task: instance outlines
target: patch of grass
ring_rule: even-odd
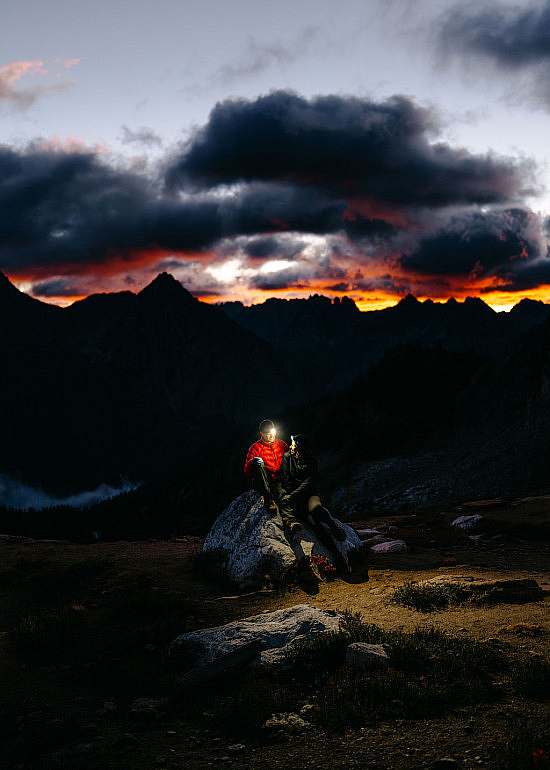
[[[324,729],[339,730],[385,719],[435,717],[457,708],[494,699],[496,691],[492,684],[493,673],[504,665],[499,653],[489,645],[450,635],[435,629],[418,629],[411,633],[387,631],[375,625],[364,623],[360,614],[346,612],[338,630],[309,637],[295,644],[286,656],[289,669],[280,671],[249,671],[209,688],[199,688],[193,698],[186,697],[187,712],[211,714],[214,721],[234,734],[257,731],[272,714],[283,712],[298,712],[305,701],[315,705],[307,718]],[[383,643],[389,654],[389,666],[381,670],[358,670],[345,663],[345,651],[350,642]]]
[[[501,748],[496,758],[496,767],[500,770],[550,770],[550,729],[546,726],[536,726],[524,723],[512,728],[512,733],[507,741]]]
[[[85,625],[81,612],[68,607],[62,607],[57,609],[40,610],[23,616],[16,625],[12,635],[17,655],[24,661],[41,662],[56,662],[68,656],[72,657],[79,642]]]
[[[303,701],[307,699],[309,688],[302,683],[289,677],[272,672],[256,671],[247,671],[208,685],[203,685],[195,690],[191,699],[188,694],[182,694],[179,706],[185,717],[205,718],[218,729],[230,736],[257,735],[261,733],[263,725],[274,713],[297,711]]]
[[[395,589],[391,599],[391,603],[410,608],[422,612],[428,612],[445,609],[450,606],[463,604],[470,600],[470,594],[460,586],[449,583],[417,583],[410,581]]]
[[[346,645],[355,642],[364,642],[372,644],[384,644],[389,651],[391,665],[403,671],[420,672],[436,667],[443,668],[449,673],[463,674],[467,672],[478,674],[482,672],[499,670],[503,664],[500,653],[490,646],[466,637],[456,637],[434,628],[420,628],[410,633],[385,630],[374,624],[364,623],[360,613],[344,612],[338,631],[306,638],[292,648],[288,654],[290,662],[303,667],[316,668],[320,670],[329,669],[343,662]]]
[[[364,672],[344,667],[335,672],[333,676],[328,679],[317,700],[320,709],[319,720],[323,727],[338,730],[362,725],[382,719],[410,718],[426,718],[446,711],[453,702],[452,694],[445,688],[445,683],[436,677],[414,676],[398,670],[372,671]]]
[[[517,623],[512,625],[506,626],[499,629],[501,633],[512,634],[523,637],[532,638],[542,637],[547,633],[545,628],[541,624],[521,623]]]
[[[517,692],[524,697],[535,700],[545,700],[550,699],[550,661],[542,658],[533,657],[518,665],[513,668],[511,677],[512,685]]]
[[[126,585],[115,588],[99,597],[94,612],[94,628],[97,639],[97,647],[101,655],[106,654],[112,656],[127,655],[136,651],[143,651],[146,646],[162,649],[172,641],[174,637],[188,629],[189,619],[195,611],[196,603],[186,594],[152,585],[154,577],[147,573],[133,577],[131,586]],[[98,652],[92,652],[92,659],[98,658]]]
[[[97,589],[99,580],[114,571],[114,565],[107,558],[87,559],[68,565],[55,564],[46,559],[20,557],[12,567],[0,572],[0,588],[13,589],[23,602],[31,600],[33,604],[40,603],[59,603]]]

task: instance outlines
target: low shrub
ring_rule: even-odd
[[[547,725],[544,726],[523,723],[511,727],[511,734],[508,739],[500,748],[495,759],[495,767],[499,770],[550,770],[550,730]]]
[[[512,685],[517,692],[524,697],[536,700],[545,700],[550,699],[550,661],[542,658],[533,657],[517,665],[513,668],[511,677]]]
[[[469,593],[459,586],[449,583],[416,583],[410,581],[395,589],[391,599],[392,603],[422,612],[428,612],[445,609],[450,606],[463,604],[470,600]]]
[[[41,610],[23,616],[18,622],[13,631],[13,639],[18,656],[23,660],[41,662],[58,661],[62,658],[72,656],[83,632],[84,622],[81,612],[68,607],[62,607],[57,609]]]

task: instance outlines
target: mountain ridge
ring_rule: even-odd
[[[137,296],[154,292],[167,295],[169,291],[176,295],[209,305],[213,304],[217,306],[239,305],[245,308],[259,307],[267,303],[286,303],[327,301],[332,305],[338,305],[342,303],[353,305],[361,314],[379,313],[398,307],[414,307],[463,306],[474,305],[486,308],[497,315],[510,313],[520,306],[530,303],[535,303],[550,308],[550,304],[542,301],[524,297],[512,306],[509,311],[496,311],[480,297],[468,295],[461,301],[452,296],[444,301],[436,301],[430,298],[420,300],[411,292],[396,300],[395,304],[382,309],[370,310],[361,310],[353,299],[346,295],[339,297],[330,297],[316,292],[305,298],[294,298],[268,297],[260,303],[246,305],[238,300],[215,303],[208,303],[196,297],[177,279],[170,272],[160,271],[151,281],[136,292],[129,290],[125,290],[109,292],[94,292],[66,306],[59,306],[51,302],[47,302],[18,289],[6,273],[0,270],[0,296],[3,289],[8,288],[13,289],[21,295],[27,296],[43,305],[57,307],[63,310],[92,297],[119,294],[133,294]]]

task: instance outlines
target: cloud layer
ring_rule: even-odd
[[[188,187],[209,188],[216,185],[256,181],[286,183],[321,190],[330,195],[353,200],[367,199],[377,203],[413,207],[502,202],[523,195],[531,182],[526,166],[510,159],[472,154],[444,143],[429,142],[439,128],[435,115],[406,97],[396,96],[383,102],[340,96],[323,96],[308,100],[290,92],[278,91],[252,101],[241,99],[229,100],[216,104],[206,125],[195,134],[168,168],[166,177],[169,188]]]
[[[511,292],[545,277],[546,225],[522,205],[523,196],[536,190],[535,168],[530,162],[490,154],[474,154],[438,140],[438,116],[402,95],[381,102],[344,96],[325,96],[306,99],[292,92],[277,91],[253,100],[233,99],[217,103],[206,123],[186,142],[166,152],[142,174],[97,151],[75,148],[56,149],[34,144],[22,150],[0,145],[0,268],[31,283],[35,295],[47,298],[75,297],[96,290],[141,287],[158,269],[169,269],[196,294],[213,297],[239,296],[258,299],[265,292],[348,292],[359,299],[372,291],[390,298],[409,290],[418,294],[483,291],[506,285]],[[124,129],[127,141],[158,147],[154,129]]]
[[[498,73],[503,71],[508,79],[512,75],[520,76],[513,94],[515,100],[525,98],[550,108],[550,0],[511,5],[495,2],[457,4],[441,17],[437,34],[439,51],[444,57],[459,56],[469,63],[477,60],[484,65],[493,64]]]

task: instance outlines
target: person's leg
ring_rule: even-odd
[[[335,539],[341,542],[346,539],[346,535],[342,528],[338,525],[329,512],[322,504],[319,495],[313,495],[309,497],[307,505],[309,513],[316,524],[324,524],[329,528],[330,532]]]
[[[252,488],[264,495],[269,497],[271,494],[268,475],[263,461],[259,458],[254,458],[250,465],[250,484]]]
[[[273,494],[271,486],[271,481],[267,472],[263,461],[259,458],[252,459],[251,468],[251,472],[250,479],[251,487],[264,496],[264,504],[269,510],[273,510],[276,506],[273,500]]]
[[[296,507],[294,503],[290,502],[283,502],[279,500],[278,505],[284,529],[290,534],[293,535],[298,533],[303,529],[303,525],[296,514]]]

